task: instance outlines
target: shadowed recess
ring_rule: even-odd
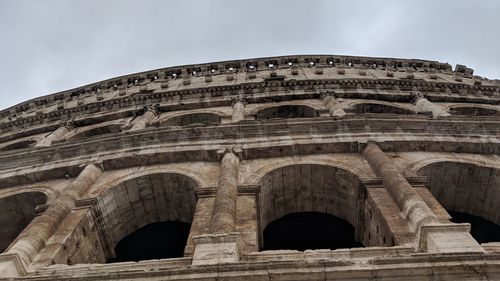
[[[172,222],[160,222],[152,223],[141,228],[121,240],[115,248],[116,257],[108,260],[108,263],[116,262],[135,261],[154,259],[158,259],[182,257],[190,229],[190,224],[181,222]]]
[[[47,200],[47,196],[40,192],[28,192],[14,195],[0,199],[0,252],[3,252],[9,245],[23,230],[31,221],[35,216],[35,208],[39,205],[45,204]]]
[[[353,107],[350,111],[356,113],[378,113],[399,114],[412,114],[416,113],[410,110],[398,107],[374,103],[365,103],[363,104],[358,104]]]
[[[302,105],[282,105],[284,106],[279,106],[263,109],[257,112],[256,119],[262,119],[283,118],[304,118],[317,117],[318,115],[317,111],[310,107]]]
[[[164,122],[161,123],[160,126],[185,126],[193,124],[202,124],[206,125],[213,124],[219,124],[221,120],[220,116],[210,113],[196,113],[194,114],[189,114],[173,117]]]
[[[280,218],[269,224],[264,231],[264,246],[263,250],[273,250],[286,249],[303,251],[309,249],[332,249],[362,247],[360,243],[354,241],[354,227],[344,220],[328,214],[313,212],[303,212],[290,214]]]
[[[500,242],[500,226],[492,222],[473,215],[470,215],[465,213],[452,211],[447,211],[452,217],[451,221],[455,223],[471,223],[471,234],[478,243]]]

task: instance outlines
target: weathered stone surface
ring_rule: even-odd
[[[452,212],[462,212],[500,226],[500,95],[500,84],[496,81],[474,77],[470,68],[432,61],[360,57],[311,55],[254,59],[174,67],[125,76],[34,99],[0,112],[0,246],[6,249],[0,255],[0,279],[15,280],[415,280],[500,280],[500,238],[481,243],[468,224],[453,223]],[[355,246],[300,251],[291,249],[265,250],[266,228],[282,218],[298,212],[334,216],[353,228]],[[185,244],[176,244],[183,251],[170,258],[111,263],[119,254],[118,245],[143,227],[162,222],[186,223]],[[309,228],[303,227],[295,230],[306,238]],[[167,235],[153,245],[168,244]]]

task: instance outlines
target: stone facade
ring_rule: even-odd
[[[31,100],[0,112],[0,251],[0,277],[12,280],[500,280],[500,237],[483,243],[470,233],[471,224],[452,222],[450,212],[461,212],[500,226],[500,81],[474,76],[472,69],[434,61],[340,56],[313,55],[264,58],[166,68],[116,78]],[[284,216],[303,212],[328,214],[344,221],[355,229],[353,239],[362,246],[353,248],[294,250],[265,250],[263,233],[266,227]],[[191,224],[183,256],[174,258],[112,263],[119,242],[147,225],[167,221]]]

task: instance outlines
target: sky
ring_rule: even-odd
[[[467,65],[475,70],[475,74],[492,79],[500,79],[500,1],[493,0],[302,0],[129,0],[0,0],[0,110],[29,99],[132,73],[170,66],[259,57],[306,54],[328,54],[385,57],[415,58]]]

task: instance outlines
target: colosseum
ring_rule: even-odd
[[[425,60],[324,55],[304,55],[240,60],[172,67],[128,75],[29,100],[0,112],[0,280],[393,280],[500,280],[500,81],[475,76],[469,67]]]

